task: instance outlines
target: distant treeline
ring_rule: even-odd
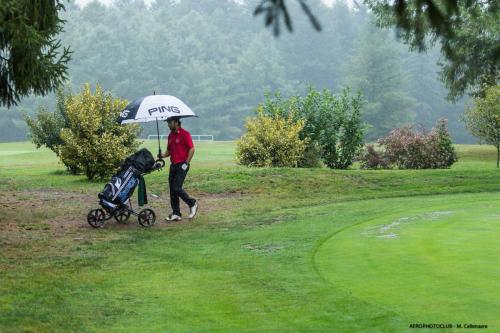
[[[321,0],[310,1],[313,10],[323,27],[322,33],[315,32],[299,8],[291,8],[294,27],[294,34],[282,33],[277,39],[265,28],[261,17],[254,18],[252,14],[257,2],[251,0],[241,5],[232,0],[205,1],[193,0],[159,0],[147,6],[142,1],[122,0],[109,7],[95,1],[81,9],[71,1],[64,15],[66,20],[62,41],[74,51],[70,65],[70,84],[74,90],[79,90],[85,82],[98,83],[117,96],[131,99],[154,93],[175,95],[187,103],[200,117],[186,120],[185,124],[193,134],[212,134],[218,140],[234,139],[241,135],[245,118],[252,115],[258,103],[264,100],[264,93],[279,91],[285,96],[305,93],[309,85],[338,92],[345,86],[351,87],[351,92],[362,91],[365,99],[364,119],[369,125],[366,140],[373,140],[386,134],[391,129],[407,123],[417,123],[428,129],[441,117],[449,119],[450,130],[456,142],[469,142],[470,138],[458,119],[464,107],[463,103],[452,104],[445,101],[446,91],[437,76],[439,51],[433,49],[426,54],[410,53],[405,46],[396,40],[394,32],[377,28],[371,24],[373,17],[363,8],[351,8],[340,1],[328,8]],[[53,108],[55,99],[53,95],[25,100],[17,107],[0,112],[0,140],[26,138],[26,131],[20,112],[35,114],[38,104]],[[143,136],[154,133],[155,127],[148,125],[144,127]]]

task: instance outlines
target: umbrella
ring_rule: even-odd
[[[118,122],[121,124],[156,121],[157,129],[158,144],[159,154],[161,154],[161,150],[159,136],[158,120],[167,120],[174,117],[180,118],[189,117],[197,117],[193,111],[184,103],[179,99],[173,96],[167,95],[152,95],[137,99],[128,104],[125,109],[121,113]]]

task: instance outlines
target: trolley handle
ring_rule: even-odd
[[[154,165],[152,169],[152,171],[157,170],[159,170],[163,168],[164,166],[165,168],[165,161],[163,159],[160,159],[156,160]]]

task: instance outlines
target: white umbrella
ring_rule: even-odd
[[[121,124],[153,121],[158,120],[165,120],[174,117],[196,117],[195,113],[184,103],[179,99],[173,96],[167,95],[152,95],[135,100],[127,105],[125,109],[121,113],[118,122]]]
[[[159,138],[159,133],[158,120],[167,120],[171,118],[197,117],[193,111],[183,102],[179,99],[173,96],[167,95],[150,95],[133,101],[127,105],[125,109],[121,113],[118,122],[121,124],[156,121],[157,125],[158,142],[159,154],[161,154],[161,150]]]

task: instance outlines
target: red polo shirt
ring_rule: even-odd
[[[194,145],[190,133],[182,128],[178,128],[177,132],[171,132],[168,137],[167,146],[170,156],[171,163],[176,164],[186,162],[188,155],[189,150],[194,147]]]

